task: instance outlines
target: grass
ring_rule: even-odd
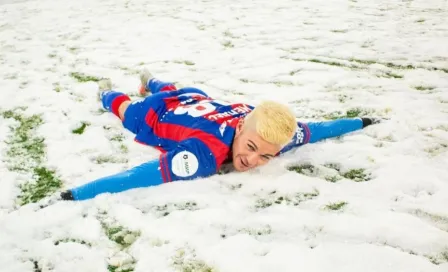
[[[317,168],[317,167],[308,163],[298,165],[290,166],[287,169],[290,171],[294,171],[300,174],[316,177],[322,178],[329,182],[335,183],[343,178],[352,180],[356,182],[360,182],[367,181],[371,179],[370,174],[369,175],[364,168],[351,169],[345,172],[341,172],[341,165],[334,163],[327,163],[322,166],[332,169],[338,172],[334,174],[329,172],[324,169]]]
[[[260,197],[256,200],[255,207],[256,210],[267,208],[273,205],[284,205],[297,206],[301,203],[305,201],[311,200],[319,196],[319,192],[315,189],[311,192],[300,192],[293,194],[289,194],[281,195],[274,191],[270,193],[267,197]]]
[[[79,82],[87,82],[91,81],[96,82],[100,81],[100,78],[93,76],[92,76],[77,72],[71,72],[69,75],[75,79]]]
[[[327,163],[323,165],[328,168],[333,169],[339,172],[341,169],[341,165],[337,163]]]
[[[344,201],[340,201],[342,202],[331,203],[325,206],[325,209],[330,210],[337,211],[335,210],[340,210],[345,207],[348,203]]]
[[[350,67],[348,66],[338,62],[332,61],[327,61],[316,59],[309,59],[311,60],[307,60],[310,62],[324,64],[333,66],[344,67]]]
[[[56,246],[62,243],[76,243],[90,247],[92,246],[92,244],[83,240],[74,239],[70,238],[64,238],[66,239],[61,239],[54,242],[54,246],[55,244]]]
[[[234,46],[234,44],[230,41],[226,41],[222,43],[223,46],[227,48],[233,48]]]
[[[422,91],[432,90],[435,88],[431,86],[422,86],[421,85],[413,87],[417,90]]]
[[[128,161],[128,159],[124,158],[117,158],[110,155],[99,155],[91,159],[97,164],[114,163],[127,163]]]
[[[430,222],[438,228],[447,232],[448,232],[448,217],[443,216],[427,212],[420,209],[416,209],[410,213],[422,219],[424,219]]]
[[[42,272],[42,269],[39,265],[38,261],[36,260],[31,260],[31,261],[33,264],[34,268],[33,272]]]
[[[165,217],[163,216],[167,216],[172,212],[178,210],[183,210],[194,211],[199,209],[197,203],[193,201],[186,201],[188,202],[172,203],[161,205],[156,205],[153,207],[153,211],[160,216]]]
[[[59,83],[53,83],[53,85],[54,89],[52,89],[56,92],[60,92],[62,89]]]
[[[354,98],[345,94],[339,94],[338,96],[338,100],[340,103],[344,103],[348,100],[350,100]]]
[[[335,175],[333,176],[326,176],[324,177],[326,181],[334,183],[342,179],[340,178],[342,177]]]
[[[179,249],[173,257],[172,260],[172,264],[176,271],[183,272],[215,272],[219,271],[210,266],[203,261],[198,259],[196,255],[195,251],[187,248],[188,249]]]
[[[127,248],[131,246],[138,237],[140,236],[140,232],[133,232],[126,229],[122,226],[116,226],[110,227],[112,226],[103,225],[103,227],[108,238],[119,245],[123,248]]]
[[[13,110],[6,111],[1,114],[5,119],[14,119],[18,124],[11,127],[12,133],[7,141],[8,148],[6,153],[7,157],[5,161],[9,170],[29,175],[31,174],[31,179],[19,185],[20,192],[17,199],[20,205],[24,205],[30,203],[34,203],[52,194],[62,187],[62,182],[54,170],[48,168],[42,164],[45,156],[45,147],[44,138],[36,135],[36,131],[43,121],[40,115],[25,116],[21,111],[27,108],[17,108]]]
[[[18,197],[22,206],[29,203],[34,203],[57,191],[63,184],[59,177],[57,177],[55,171],[44,167],[33,168],[34,173],[33,174],[35,181],[26,183],[20,186],[21,193]]]
[[[115,243],[118,248],[118,252],[126,253],[126,255],[129,255],[129,260],[126,260],[126,262],[120,262],[120,265],[108,264],[108,271],[119,272],[130,272],[134,271],[135,263],[134,257],[130,254],[129,249],[132,245],[141,235],[141,231],[134,231],[130,230],[116,222],[110,217],[108,215],[106,211],[100,211],[98,217],[103,230],[108,239],[114,243]]]
[[[322,117],[328,120],[334,120],[344,118],[348,118],[361,117],[369,115],[373,113],[373,111],[372,110],[356,107],[354,108],[347,109],[345,113],[344,113],[340,111],[336,111],[322,115],[324,116]]]
[[[86,127],[90,125],[88,122],[82,122],[80,127],[77,128],[73,130],[72,131],[73,134],[83,134],[86,128]]]
[[[439,265],[443,263],[447,263],[448,261],[448,248],[444,251],[443,251],[436,255],[435,256],[425,255],[425,257],[429,259],[430,262],[436,265]]]
[[[383,77],[390,78],[394,78],[399,79],[403,78],[403,76],[393,72],[387,71],[385,72],[384,72],[379,75],[378,76],[378,77],[382,76]]]
[[[124,269],[122,268],[110,265],[108,265],[108,271],[111,272],[133,272],[134,270],[134,268],[124,268]]]
[[[268,235],[272,233],[272,230],[269,224],[265,226],[257,228],[243,228],[238,230],[238,232],[243,233],[245,233],[252,236],[257,236]]]
[[[354,181],[357,182],[361,182],[370,180],[370,175],[366,173],[366,170],[362,168],[357,168],[359,169],[352,169],[342,174],[343,177]]]
[[[287,168],[290,171],[294,171],[300,174],[302,174],[309,175],[314,173],[315,172],[315,168],[313,165],[306,163],[304,164],[291,166]]]

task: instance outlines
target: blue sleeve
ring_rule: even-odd
[[[217,166],[216,159],[210,149],[200,140],[196,138],[192,138],[182,141],[176,149],[166,153],[160,157],[160,162],[162,175],[164,182],[169,182],[177,180],[189,180],[202,177],[207,177],[216,173],[217,173]]]
[[[111,176],[101,178],[76,188],[70,190],[73,196],[74,200],[84,200],[93,198],[99,194],[108,193],[116,193],[135,188],[153,186],[158,185],[163,183],[162,175],[159,166],[159,160],[156,159],[143,164],[128,170]]]
[[[192,138],[180,143],[176,149],[162,155],[159,160],[154,160],[143,164],[121,173],[99,179],[70,190],[74,200],[87,200],[104,193],[116,193],[136,188],[154,186],[173,181],[194,179],[200,177],[207,177],[217,172],[216,161],[209,149],[202,141]]]
[[[314,143],[326,139],[341,136],[348,133],[358,130],[362,129],[363,123],[360,118],[343,118],[339,119],[330,121],[315,122],[303,123],[299,122],[298,127],[292,141],[281,150],[280,154],[284,153],[296,147],[298,147],[308,143]]]

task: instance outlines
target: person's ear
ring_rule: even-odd
[[[236,135],[239,135],[243,129],[244,122],[244,118],[241,118],[238,122],[237,126],[236,127]]]

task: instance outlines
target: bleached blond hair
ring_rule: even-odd
[[[265,101],[260,104],[251,112],[244,119],[243,129],[247,128],[254,129],[261,138],[270,143],[283,146],[289,143],[294,135],[297,127],[297,122],[294,113],[285,105],[272,101]]]

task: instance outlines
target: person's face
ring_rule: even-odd
[[[236,170],[242,172],[265,164],[275,157],[277,153],[281,150],[281,146],[274,144],[268,142],[264,140],[253,130],[247,128],[243,129],[243,118],[236,128],[235,136],[232,148],[232,153],[233,165]]]

